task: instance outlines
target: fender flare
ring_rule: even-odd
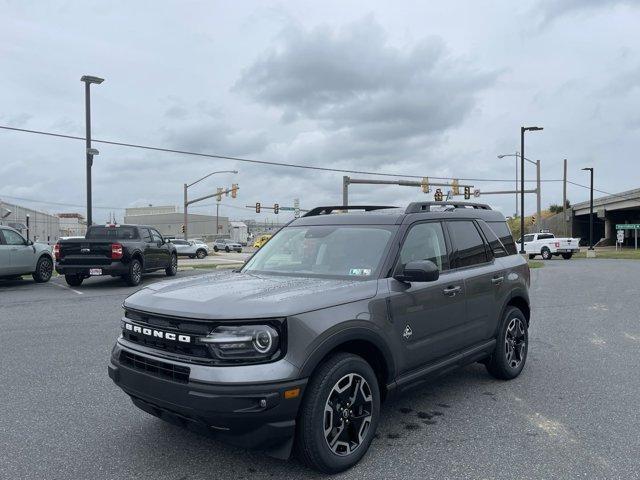
[[[377,331],[369,326],[364,326],[362,321],[345,326],[343,325],[335,329],[330,329],[316,344],[312,352],[301,367],[301,377],[309,377],[326,356],[332,351],[344,344],[355,340],[368,342],[382,353],[382,360],[386,368],[388,376],[387,383],[391,383],[395,379],[396,373],[396,362],[391,350],[384,338],[381,332]]]

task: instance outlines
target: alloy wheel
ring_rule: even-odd
[[[136,283],[140,280],[141,274],[141,270],[142,270],[141,266],[139,262],[136,262],[132,267],[132,276],[134,280]]]
[[[518,368],[523,361],[526,354],[526,330],[522,320],[519,318],[514,318],[510,320],[507,328],[505,338],[505,351],[507,364],[512,368]]]
[[[47,259],[45,259],[41,262],[39,270],[39,275],[41,279],[47,281],[51,278],[52,274],[53,266],[51,261]]]
[[[371,389],[368,383],[361,375],[353,373],[344,376],[334,385],[326,401],[323,420],[324,435],[328,446],[335,455],[344,456],[351,454],[361,445],[372,423],[373,401]]]

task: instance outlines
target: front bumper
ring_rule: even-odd
[[[61,275],[72,274],[80,274],[89,277],[90,269],[101,269],[103,275],[124,275],[128,273],[129,269],[129,265],[119,261],[114,261],[109,264],[101,265],[85,265],[63,264],[59,262],[55,262],[55,269],[57,273]]]
[[[166,421],[204,433],[214,434],[231,444],[247,448],[270,449],[286,443],[294,436],[295,421],[307,379],[264,384],[240,385],[198,382],[190,379],[180,382],[157,376],[122,362],[123,351],[140,357],[141,352],[115,348],[108,369],[109,377],[131,397],[135,405],[145,411]],[[170,362],[155,356],[147,356],[143,354],[142,358],[183,368],[190,367],[188,363]],[[300,388],[297,398],[285,399],[284,391]]]

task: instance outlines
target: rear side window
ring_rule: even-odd
[[[415,224],[410,230],[405,240],[400,253],[400,264],[405,265],[409,262],[419,260],[429,260],[435,263],[440,271],[445,270],[449,268],[448,256],[441,223],[437,222]]]
[[[488,258],[484,242],[478,230],[472,221],[448,221],[448,228],[453,240],[454,248],[454,268],[467,267],[487,262]]]
[[[25,239],[18,233],[11,230],[3,230],[6,245],[25,245],[26,243]]]
[[[140,230],[142,235],[143,240],[147,243],[151,243],[152,241],[151,233],[150,233],[149,229],[145,228],[141,228]]]
[[[507,251],[505,247],[495,233],[485,222],[480,220],[478,223],[493,253],[494,257],[503,257],[508,255]]]
[[[551,239],[555,238],[553,234],[539,234],[538,237],[539,240],[547,239]]]
[[[122,240],[137,239],[138,237],[137,231],[135,227],[126,226],[118,227],[111,227],[95,226],[88,229],[86,236],[87,239]]]
[[[491,229],[497,236],[500,240],[504,246],[506,250],[508,255],[513,255],[517,253],[517,249],[511,232],[506,222],[502,221],[498,222],[486,222]]]

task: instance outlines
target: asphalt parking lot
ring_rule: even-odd
[[[638,478],[640,467],[640,416],[637,411],[640,388],[640,301],[637,284],[640,273],[640,261],[600,260],[546,261],[544,268],[532,270],[532,319],[529,360],[522,375],[511,383],[490,378],[481,365],[473,365],[453,373],[384,407],[382,421],[370,452],[356,468],[334,478],[443,478]],[[119,329],[121,301],[134,290],[124,287],[119,279],[91,279],[77,289],[69,289],[60,277],[47,284],[36,284],[29,280],[0,283],[0,479],[119,479],[321,478],[295,461],[284,462],[232,447],[165,423],[138,410],[107,376],[108,357]],[[204,270],[182,271],[177,277],[207,274]],[[162,274],[147,276],[145,283],[166,279]]]

